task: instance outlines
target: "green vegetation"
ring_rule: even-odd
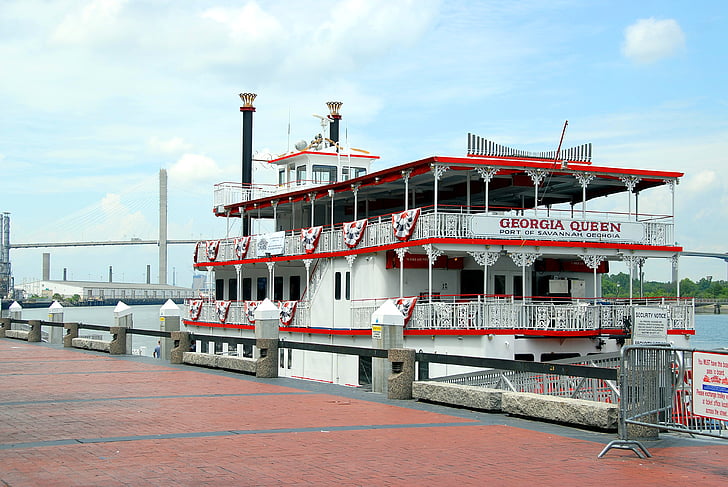
[[[714,281],[710,278],[703,278],[696,283],[686,277],[680,281],[680,296],[685,297],[690,297],[712,299],[728,299],[728,281]],[[602,296],[607,297],[629,297],[629,275],[621,272],[617,274],[602,275]],[[643,281],[643,296],[648,297],[667,297],[676,295],[675,285],[670,282]],[[638,298],[640,290],[639,280],[633,279],[633,296]]]

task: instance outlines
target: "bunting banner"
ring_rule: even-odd
[[[356,221],[343,223],[343,227],[344,243],[350,248],[355,248],[358,244],[363,236],[367,223],[367,219],[358,220]]]
[[[420,212],[420,208],[408,210],[398,213],[392,214],[392,223],[395,237],[401,241],[405,241],[409,239],[415,228]]]
[[[405,326],[406,326],[412,315],[418,297],[405,297],[403,298],[399,298],[395,301],[395,305],[402,314],[404,318],[404,322]]]
[[[193,260],[194,264],[197,264],[198,262],[198,252],[201,245],[201,242],[198,241],[195,246],[194,249]]]
[[[220,241],[218,240],[213,240],[209,241],[206,241],[206,254],[209,261],[214,261],[217,257]]]
[[[245,315],[250,323],[253,324],[255,323],[255,311],[258,306],[262,301],[245,301]]]
[[[287,326],[292,322],[295,313],[297,301],[279,301],[280,321],[282,325]]]
[[[203,300],[189,300],[189,318],[192,320],[197,320],[200,316],[203,305]]]
[[[301,229],[301,240],[303,241],[304,245],[305,252],[309,254],[315,252],[322,232],[323,226],[318,226],[305,229]]]
[[[218,319],[221,323],[225,323],[228,315],[229,310],[231,305],[231,301],[216,300],[215,302]]]
[[[246,235],[245,237],[235,238],[234,243],[235,254],[238,259],[243,259],[247,254],[249,248],[251,237]]]

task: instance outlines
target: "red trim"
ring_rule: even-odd
[[[285,262],[315,258],[344,257],[342,256],[372,253],[406,247],[415,247],[430,243],[431,244],[491,245],[517,246],[581,248],[617,249],[634,250],[643,250],[673,252],[681,252],[684,248],[676,246],[651,246],[639,244],[631,244],[596,242],[562,241],[516,240],[457,238],[429,238],[385,245],[348,250],[307,254],[300,254],[289,256],[201,263],[193,264],[193,267],[209,267],[239,264],[247,264],[271,262]]]
[[[302,154],[313,155],[320,155],[347,158],[349,157],[349,153],[343,154],[326,152],[312,151],[302,151],[286,155],[278,158],[270,160],[269,163],[274,163],[302,155]],[[380,159],[380,156],[377,156],[369,154],[353,154],[352,152],[351,157],[353,158],[376,159]]]
[[[461,330],[453,329],[425,330],[404,328],[404,336],[469,336],[498,335],[511,335],[535,337],[539,336],[550,337],[589,337],[609,335],[617,336],[624,335],[624,331],[620,329],[610,329],[575,331],[559,330],[498,329],[465,329]],[[341,329],[319,328],[287,327],[282,326],[279,331],[283,332],[316,334],[323,335],[364,336],[371,335],[371,329]],[[201,322],[182,320],[186,326],[192,326],[245,329],[254,330],[254,325],[243,325]],[[695,330],[669,329],[667,335],[695,335]]]

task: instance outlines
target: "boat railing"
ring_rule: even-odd
[[[423,208],[409,240],[421,240],[431,238],[480,238],[473,234],[472,220],[473,214],[453,208],[449,212],[439,209],[436,213],[432,207]],[[393,231],[391,215],[384,215],[369,219],[363,235],[358,245],[360,248],[384,246],[400,243]],[[673,223],[654,221],[641,221],[636,223],[644,228],[642,240],[635,242],[625,239],[623,243],[637,243],[649,245],[673,245]],[[340,252],[350,250],[344,242],[342,225],[324,225],[315,251],[309,254],[313,258],[322,253]],[[234,238],[220,240],[220,247],[214,259],[210,259],[205,251],[205,245],[199,245],[197,251],[197,263],[215,261],[220,262],[238,260],[235,255]],[[286,231],[284,254],[290,256],[307,254],[301,239],[301,229]],[[267,255],[258,252],[256,242],[266,235],[254,235],[246,259],[263,258]],[[508,235],[496,237],[505,240],[510,239]],[[512,237],[517,240],[523,237]]]
[[[580,331],[620,330],[629,331],[633,307],[659,307],[668,311],[668,328],[674,330],[694,330],[694,304],[692,299],[670,298],[655,298],[634,300],[600,298],[596,304],[593,300],[549,301],[540,301],[529,298],[519,300],[512,296],[478,296],[465,299],[439,296],[431,301],[425,298],[417,301],[409,319],[405,325],[408,330],[487,330],[494,329],[557,331],[569,332]],[[214,300],[203,303],[199,317],[195,321],[210,323],[252,325],[245,313],[245,301],[232,301],[225,322],[220,321]],[[372,314],[388,299],[382,298],[351,300],[351,312],[349,329],[370,329]],[[317,323],[311,323],[309,301],[299,301],[293,319],[288,326],[301,328],[316,327]],[[189,313],[189,299],[185,304]]]

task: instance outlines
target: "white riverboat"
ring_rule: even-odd
[[[194,256],[195,269],[209,271],[215,297],[188,300],[184,323],[191,332],[239,337],[254,337],[254,308],[266,297],[280,304],[282,339],[363,347],[372,346],[372,313],[390,299],[404,315],[404,346],[423,352],[540,361],[617,351],[630,337],[631,327],[650,311],[664,317],[657,324],[669,342],[685,347],[694,331],[694,301],[680,298],[608,299],[601,297],[601,275],[608,271],[610,262],[623,261],[635,276],[647,259],[665,259],[676,268],[682,248],[674,242],[674,194],[681,172],[606,167],[591,163],[591,144],[560,151],[537,153],[515,150],[469,134],[465,157],[435,156],[372,172],[377,156],[343,146],[339,140],[340,102],[329,102],[328,132],[269,162],[278,168],[278,185],[261,185],[251,181],[253,95],[243,93],[243,183],[221,183],[214,187],[214,214],[221,218],[242,218],[242,234],[198,242]],[[279,375],[353,385],[367,384],[372,361],[368,358],[282,349]],[[662,215],[639,213],[638,206],[658,187],[661,200],[669,193],[673,202]],[[590,210],[590,202],[608,196],[625,207],[621,211],[607,212]],[[431,365],[430,376],[462,372],[464,367]],[[253,220],[267,220],[271,232],[252,235]]]

